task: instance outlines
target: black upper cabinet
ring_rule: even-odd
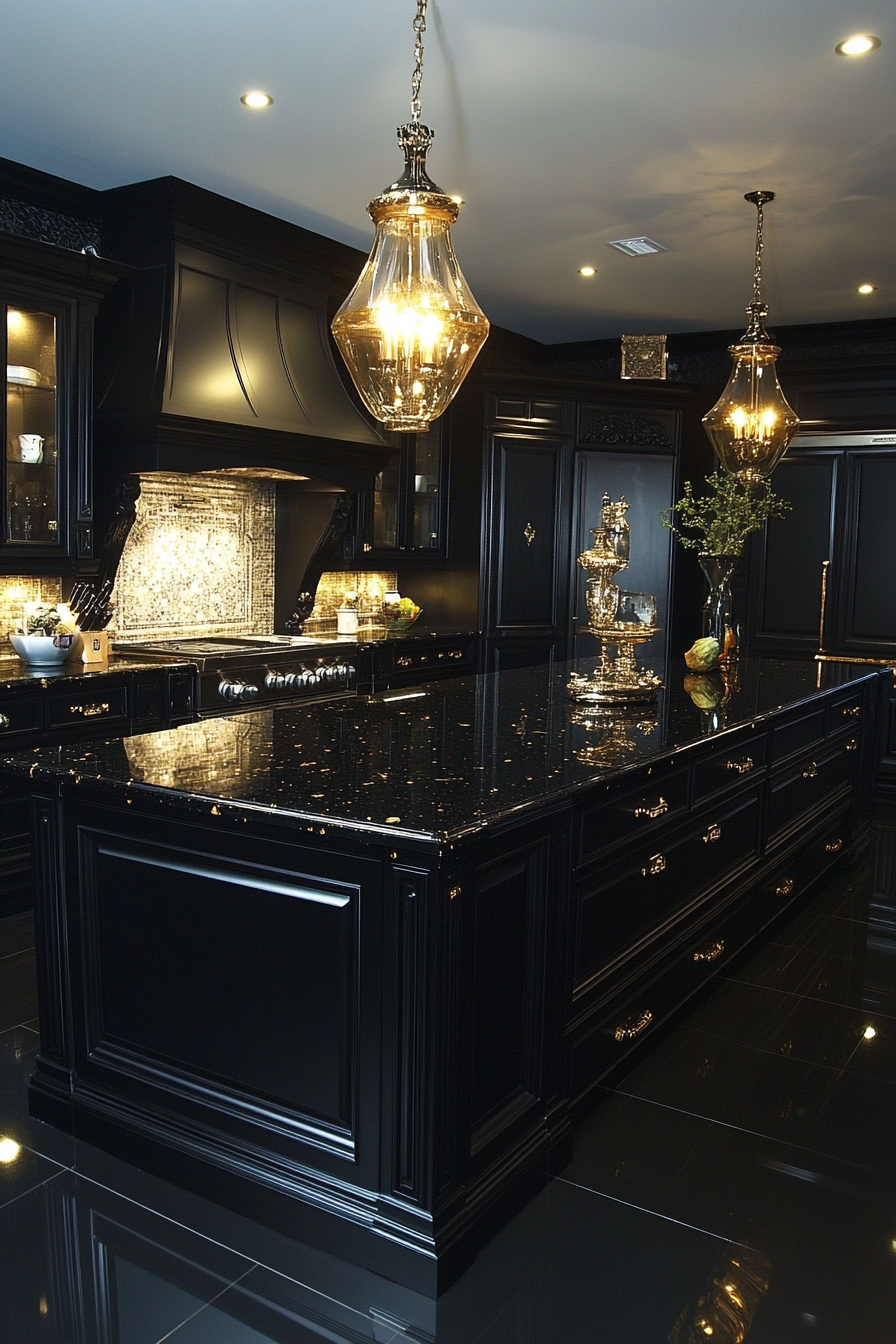
[[[89,571],[96,566],[92,440],[93,322],[100,300],[128,269],[97,257],[14,236],[0,234],[0,300],[5,318],[6,392],[3,414],[2,518],[0,522],[0,572],[55,573]]]
[[[447,421],[444,417],[432,424],[426,433],[401,436],[383,469],[376,476],[372,490],[362,492],[359,501],[359,534],[362,556],[355,557],[386,562],[402,558],[420,561],[445,559],[447,542],[448,474],[449,470]]]
[[[791,512],[769,524],[753,555],[753,626],[756,651],[815,653],[821,645],[827,654],[896,660],[896,599],[890,577],[896,567],[896,531],[892,501],[896,498],[896,435],[868,434],[801,435],[775,473],[775,490],[794,505]],[[822,629],[822,578],[824,561],[828,563]]]

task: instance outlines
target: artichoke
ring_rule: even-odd
[[[720,646],[717,640],[711,637],[705,637],[697,640],[684,654],[686,665],[693,671],[701,672],[707,671],[718,666],[720,653]]]
[[[718,675],[703,675],[689,674],[684,677],[683,684],[685,690],[697,707],[702,710],[708,710],[716,708],[723,704],[726,698],[726,689],[722,680]]]

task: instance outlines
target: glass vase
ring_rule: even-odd
[[[703,608],[702,636],[716,639],[719,646],[719,659],[723,662],[737,653],[737,639],[731,587],[731,578],[739,557],[735,555],[714,555],[703,553],[698,558],[709,587],[709,592]]]

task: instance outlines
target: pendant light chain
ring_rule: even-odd
[[[758,304],[762,302],[761,287],[762,256],[763,246],[763,202],[760,198],[756,203],[757,207],[757,224],[756,241],[755,262],[753,282],[753,303]]]
[[[418,0],[416,15],[413,22],[415,37],[414,51],[415,65],[412,81],[411,116],[414,124],[419,126],[421,114],[421,107],[419,94],[422,77],[423,55],[423,35],[426,30],[426,12],[428,0]]]

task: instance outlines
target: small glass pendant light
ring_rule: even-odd
[[[355,286],[331,323],[334,337],[368,411],[390,429],[402,432],[422,431],[445,410],[472,365],[488,334],[489,324],[462,275],[448,232],[458,216],[459,204],[441,191],[426,173],[426,155],[433,141],[433,132],[420,122],[420,87],[427,0],[419,0],[415,21],[415,69],[412,83],[411,122],[398,129],[398,143],[406,158],[403,175],[367,206],[377,230],[371,254]]]
[[[768,310],[761,297],[761,269],[763,238],[763,205],[774,199],[774,192],[750,192],[743,198],[757,206],[757,226],[753,299],[747,307],[748,328],[739,342],[728,349],[733,359],[732,373],[722,396],[701,422],[723,467],[748,485],[754,485],[770,475],[780,460],[800,421],[785,399],[778,380],[775,365],[780,348],[773,343],[764,326]]]

